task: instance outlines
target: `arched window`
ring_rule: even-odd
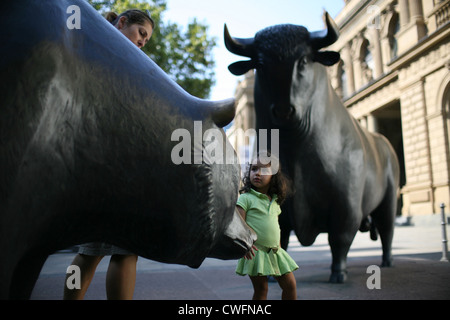
[[[347,74],[345,70],[344,62],[342,62],[340,68],[341,73],[340,76],[341,87],[342,93],[342,97],[344,98],[348,97],[349,94],[348,89],[348,83]]]
[[[442,95],[440,94],[438,95],[442,97],[442,110],[443,110],[446,117],[446,127],[447,125],[446,132],[446,146],[447,162],[449,161],[450,155],[450,76],[447,76],[447,83]],[[448,174],[450,175],[450,168],[447,170],[449,170]],[[439,92],[443,92],[440,89]]]
[[[396,14],[392,19],[389,28],[388,36],[389,42],[390,52],[390,56],[391,60],[394,60],[398,55],[398,44],[396,36],[400,29],[400,24],[398,16],[398,14]]]
[[[443,105],[443,110],[445,110],[447,114],[447,116],[450,120],[450,82],[449,82],[444,92]]]
[[[373,79],[373,75],[375,67],[374,59],[370,50],[369,42],[366,39],[362,50],[364,50],[362,53],[363,61],[361,62],[362,66],[362,75],[363,81],[367,83]]]

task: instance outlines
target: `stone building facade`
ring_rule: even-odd
[[[334,19],[340,30],[340,36],[337,42],[326,49],[340,52],[341,62],[329,68],[330,81],[350,113],[364,126],[370,130],[384,134],[391,142],[397,152],[402,169],[401,183],[402,215],[421,215],[439,212],[440,203],[450,206],[450,0],[347,0],[343,9]],[[249,150],[251,142],[237,135],[254,126],[253,89],[254,75],[252,70],[238,85],[236,90],[237,113],[233,126],[226,132],[237,150]]]

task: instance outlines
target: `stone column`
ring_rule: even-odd
[[[414,22],[415,26],[417,29],[418,39],[420,39],[426,35],[426,31],[424,19],[423,14],[422,4],[421,0],[411,0],[410,3],[410,20]]]
[[[363,59],[363,57],[361,57],[361,47],[364,41],[364,37],[361,33],[356,36],[352,43],[352,50],[351,48],[352,56],[353,71],[354,77],[354,83],[355,91],[359,90],[362,86],[363,85],[362,72],[362,68],[361,64]]]
[[[410,19],[409,11],[409,7],[408,0],[399,0],[399,7],[400,11],[399,16],[400,14],[400,23],[401,27],[402,27],[408,24]]]
[[[367,117],[367,129],[371,132],[378,132],[378,130],[377,119],[371,114],[370,113]]]
[[[423,14],[422,11],[422,7],[421,0],[411,0],[409,1],[410,5],[410,17],[412,21],[413,21],[418,18],[422,18]]]
[[[342,52],[342,58],[344,62],[344,67],[347,77],[347,93],[350,95],[354,93],[355,91],[354,75],[353,62],[351,51],[351,47],[349,43],[348,43],[343,47]]]
[[[400,13],[401,29],[399,33],[398,38],[399,55],[407,51],[412,45],[416,43],[426,35],[426,27],[423,15],[422,5],[421,0],[400,0]],[[409,17],[407,21],[405,21],[405,17]]]
[[[381,48],[380,39],[379,29],[375,28],[372,28],[368,29],[368,35],[370,39],[370,48],[373,56],[374,62],[373,79],[377,79],[379,77],[383,74],[383,65]]]

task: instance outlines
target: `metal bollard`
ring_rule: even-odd
[[[440,261],[447,262],[449,261],[447,257],[448,251],[447,242],[449,241],[447,240],[446,225],[445,208],[445,204],[443,203],[442,202],[440,206],[441,210],[441,216],[442,222],[441,220],[442,230],[442,257]]]

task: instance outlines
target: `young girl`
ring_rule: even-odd
[[[244,185],[237,203],[237,209],[248,225],[254,230],[258,237],[251,252],[238,261],[236,273],[243,276],[249,275],[254,289],[253,300],[262,300],[267,299],[268,285],[268,276],[274,276],[282,290],[282,299],[290,299],[295,300],[297,297],[295,276],[291,273],[299,267],[285,250],[280,247],[280,229],[277,216],[281,213],[280,205],[285,199],[287,191],[287,182],[279,167],[273,169],[270,163],[264,165],[259,156],[250,166],[243,180]]]

